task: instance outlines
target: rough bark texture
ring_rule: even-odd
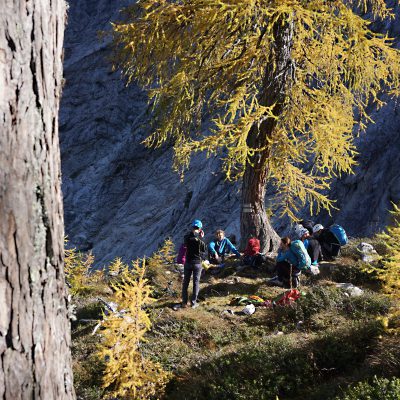
[[[266,168],[266,164],[269,154],[268,149],[254,155],[247,164],[243,178],[241,210],[241,247],[244,247],[249,235],[254,234],[259,238],[261,246],[261,252],[276,251],[279,243],[279,238],[271,225],[266,212],[265,203],[266,188],[268,172]],[[274,111],[275,116],[281,114],[292,75],[292,68],[291,53],[293,34],[293,22],[277,21],[274,30],[275,43],[271,61],[267,67],[263,89],[260,95],[259,104],[266,106],[271,106],[275,104]],[[272,134],[276,126],[276,120],[272,118],[267,118],[258,126],[254,125],[250,130],[247,140],[248,145],[253,148],[261,148],[267,145],[267,140]]]
[[[60,184],[60,163],[58,129],[58,114],[62,77],[62,52],[65,17],[65,4],[63,0],[0,0],[0,216],[0,398],[9,400],[26,399],[71,399],[75,397],[73,387],[70,351],[70,327],[67,314],[67,302],[64,284],[63,259],[63,214]]]

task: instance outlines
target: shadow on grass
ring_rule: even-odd
[[[275,399],[277,395],[281,399],[304,399],[311,398],[311,394],[317,389],[321,382],[342,376],[351,376],[355,370],[360,367],[381,333],[379,325],[375,321],[367,324],[350,324],[340,329],[327,331],[316,338],[307,341],[301,340],[295,335],[283,336],[266,339],[261,343],[256,338],[248,339],[248,343],[240,348],[234,349],[231,353],[221,356],[183,372],[169,383],[167,389],[167,399],[181,400],[186,399],[230,400]],[[335,386],[330,388],[332,396],[339,387]]]
[[[226,282],[217,282],[219,283],[212,284],[200,290],[199,294],[199,298],[224,297],[230,295],[251,295],[256,293],[261,285],[260,283],[254,283],[234,282],[230,283]]]

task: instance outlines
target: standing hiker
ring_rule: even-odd
[[[191,307],[195,309],[198,305],[197,301],[199,290],[201,273],[202,271],[202,258],[206,250],[206,245],[203,240],[204,232],[202,229],[202,222],[199,220],[194,220],[192,224],[192,229],[184,238],[184,243],[186,247],[186,258],[184,266],[184,274],[182,290],[182,302],[181,307],[186,308],[188,304],[188,287],[193,273],[193,290],[191,300]]]

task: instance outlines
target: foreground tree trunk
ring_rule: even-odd
[[[22,1],[2,0],[0,10],[0,219],[0,398],[7,400],[30,399],[75,399],[72,376],[70,349],[70,325],[68,319],[63,267],[63,213],[60,184],[60,161],[58,131],[58,114],[62,77],[62,52],[65,17],[65,2],[61,0],[30,0]]]
[[[249,235],[256,235],[260,240],[261,252],[276,251],[279,244],[279,238],[271,225],[265,209],[265,200],[267,177],[266,162],[269,155],[269,150],[255,153],[247,163],[244,174],[242,186],[241,213],[241,248],[245,247]],[[275,47],[275,55],[267,67],[262,91],[258,102],[265,107],[275,105],[273,114],[278,115],[282,113],[285,100],[293,73],[293,66],[291,58],[291,52],[293,36],[293,21],[278,21],[274,27]],[[253,148],[261,148],[266,146],[276,126],[276,119],[268,118],[258,126],[253,126],[250,131],[247,140],[248,145]]]

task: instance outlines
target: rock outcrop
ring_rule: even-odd
[[[65,39],[65,83],[60,117],[64,204],[66,230],[71,244],[83,250],[92,250],[100,267],[118,255],[127,261],[151,253],[168,235],[178,244],[193,218],[202,218],[207,233],[221,227],[229,233],[239,234],[240,185],[226,182],[219,169],[220,161],[215,158],[207,160],[203,154],[194,158],[183,183],[171,168],[172,151],[167,147],[157,150],[147,150],[141,143],[147,132],[149,117],[145,94],[134,85],[126,87],[119,72],[112,72],[107,40],[100,40],[99,32],[109,29],[110,21],[117,18],[119,10],[127,5],[129,1],[85,0],[70,0],[69,19]],[[351,235],[369,235],[386,225],[391,201],[400,202],[399,154],[400,150],[400,116],[396,101],[390,101],[385,108],[374,114],[376,122],[359,140],[360,155],[355,175],[341,178],[332,185],[332,196],[338,199],[339,212],[333,215],[334,219],[345,226]],[[398,19],[380,24],[379,29],[387,28],[393,36],[400,38],[400,24]],[[279,232],[285,229],[282,221],[275,221]],[[320,221],[326,224],[331,217],[321,214]]]

